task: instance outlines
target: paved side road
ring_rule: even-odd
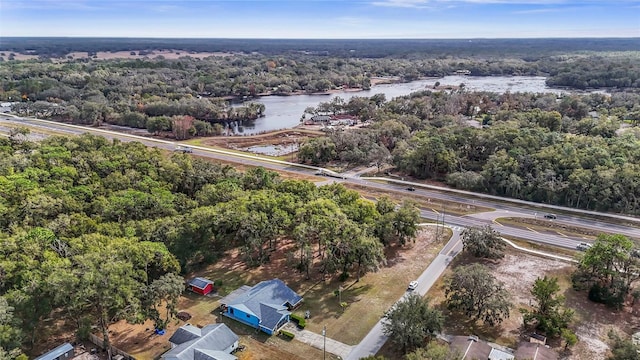
[[[460,234],[461,232],[459,228],[454,228],[452,237],[442,250],[425,270],[418,279],[419,286],[413,291],[423,297],[442,274],[448,265],[453,259],[462,249],[462,244],[460,240]],[[360,343],[356,345],[349,355],[342,359],[351,360],[357,360],[361,358],[376,354],[384,344],[388,338],[383,332],[382,319],[375,324],[375,325]],[[398,301],[403,301],[406,294]]]
[[[352,351],[353,347],[327,337],[326,338],[322,335],[305,330],[301,330],[294,324],[290,322],[284,326],[284,330],[291,332],[296,335],[294,339],[310,345],[321,350],[325,349],[329,353],[336,355],[343,359],[345,359]],[[326,348],[325,345],[325,339],[326,341]]]

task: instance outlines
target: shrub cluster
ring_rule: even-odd
[[[301,316],[295,314],[291,314],[290,317],[290,319],[296,323],[299,328],[304,329],[306,326],[306,320]]]

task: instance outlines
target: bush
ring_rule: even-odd
[[[342,282],[346,281],[349,278],[349,274],[346,272],[344,272],[339,275],[339,281]]]
[[[304,329],[306,326],[306,319],[300,316],[295,314],[291,314],[290,317],[290,319],[296,323],[297,323],[298,327],[302,329]]]
[[[78,340],[85,341],[89,339],[89,334],[91,333],[92,327],[91,329],[92,324],[91,320],[88,318],[84,317],[80,319],[80,323],[78,328],[76,332],[76,337]]]
[[[621,309],[624,302],[624,295],[627,293],[621,289],[614,289],[614,292],[609,288],[598,284],[594,284],[590,289],[588,295],[589,300],[600,303],[602,303],[610,307],[617,309]]]
[[[281,335],[286,338],[290,340],[294,339],[295,335],[292,333],[281,329],[280,334]]]

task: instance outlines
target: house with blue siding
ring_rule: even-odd
[[[237,289],[219,301],[222,303],[222,314],[228,317],[260,330],[270,335],[272,335],[285,324],[289,321],[290,311],[300,305],[303,298],[293,291],[282,281],[278,279],[276,279],[261,282],[252,287],[245,285]]]

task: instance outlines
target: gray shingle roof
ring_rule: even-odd
[[[36,360],[48,360],[55,359],[67,352],[74,349],[74,347],[69,343],[65,343],[36,358]]]
[[[196,349],[195,353],[194,360],[237,360],[237,358],[233,355],[226,353],[222,351],[204,350]]]
[[[204,289],[208,284],[214,285],[214,282],[208,279],[200,277],[196,277],[189,282],[189,285],[200,289]]]
[[[326,121],[330,120],[331,117],[327,115],[315,115],[311,117],[312,122],[313,121]]]
[[[199,338],[202,334],[201,329],[192,325],[188,324],[181,327],[170,337],[169,341],[174,344],[179,345],[192,340]]]
[[[201,329],[201,335],[197,338],[184,342],[162,355],[162,358],[166,360],[237,360],[235,356],[223,352],[228,348],[240,338],[234,333],[224,324],[216,324],[208,325]],[[179,330],[185,327],[183,325]]]
[[[252,287],[244,286],[228,295],[220,301],[223,304],[240,309],[256,316],[261,320],[261,325],[270,329],[274,328],[283,315],[290,314],[287,310],[287,306],[296,306],[303,298],[289,288],[284,282],[278,279],[273,280],[263,281]]]
[[[239,288],[233,291],[223,298],[220,301],[221,304],[227,305],[231,303],[235,302],[235,300],[242,296],[246,293],[250,291],[253,287],[246,285],[244,285]]]
[[[485,342],[484,341],[472,340],[472,337],[466,336],[453,336],[450,342],[450,346],[458,351],[462,357],[462,359],[488,359],[490,352],[491,354],[492,347]]]
[[[488,357],[489,360],[512,360],[514,359],[514,355],[506,352],[502,350],[494,348],[493,347]]]
[[[515,354],[515,358],[518,359],[546,360],[557,360],[559,356],[556,352],[550,349],[543,345],[534,343],[523,342],[519,344]]]
[[[290,314],[286,306],[277,306],[266,304],[261,303],[259,307],[260,309],[260,313],[261,325],[269,329],[274,329],[280,320],[285,315]]]

